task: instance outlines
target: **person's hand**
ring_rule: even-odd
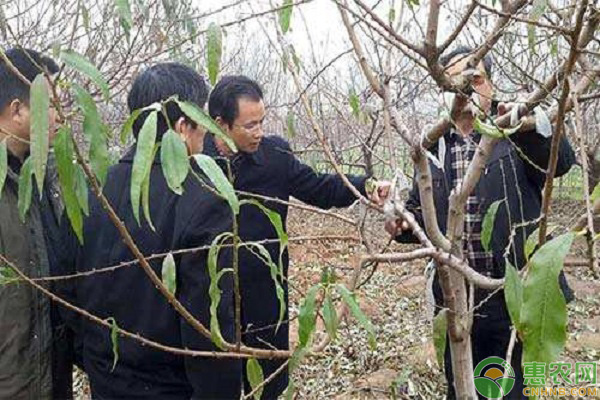
[[[501,116],[506,114],[511,113],[511,125],[516,125],[521,117],[527,115],[528,111],[527,107],[522,103],[511,103],[499,102],[497,109],[498,115]]]
[[[368,193],[369,200],[379,205],[383,205],[389,196],[391,187],[391,182],[387,181],[377,181],[372,183],[370,190]]]
[[[394,237],[398,236],[405,232],[410,230],[410,227],[407,221],[401,218],[391,219],[386,220],[385,225],[385,229],[388,233]]]

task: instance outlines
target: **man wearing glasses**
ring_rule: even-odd
[[[262,89],[255,81],[243,76],[226,76],[216,85],[209,98],[209,113],[236,144],[239,153],[234,154],[225,143],[212,135],[206,135],[203,152],[216,158],[228,158],[236,190],[287,201],[292,196],[304,202],[322,208],[347,207],[357,199],[338,175],[318,173],[295,157],[289,145],[283,138],[276,136],[264,136],[263,125],[265,114]],[[287,307],[288,295],[287,274],[289,259],[286,251],[283,258],[284,279],[281,283],[285,291],[286,309],[284,321],[278,329],[279,305],[274,284],[267,265],[257,257],[245,249],[240,249],[240,260],[241,312],[243,343],[249,346],[272,349],[288,349],[288,312]],[[261,210],[251,205],[243,205],[239,217],[240,234],[242,241],[254,241],[278,238],[277,234],[271,223]],[[288,381],[288,375],[286,370],[265,386],[262,399],[274,399],[286,389]],[[277,212],[285,223],[288,209],[287,205],[271,201],[261,201],[265,206]],[[270,376],[283,362],[276,360],[260,360],[265,377]],[[369,178],[349,175],[348,179],[363,195],[367,195],[365,185]],[[388,183],[377,183],[370,197],[376,202],[387,194]],[[279,244],[273,243],[266,246],[275,263],[279,258]],[[246,392],[251,391],[247,379],[245,379]]]
[[[497,143],[490,155],[479,182],[467,200],[462,244],[464,256],[471,267],[482,274],[495,278],[504,278],[506,260],[519,269],[525,265],[524,246],[525,240],[536,228],[541,208],[541,191],[545,181],[545,170],[548,166],[552,137],[552,130],[544,130],[541,125],[533,132],[520,131]],[[496,105],[492,100],[494,88],[491,81],[492,59],[488,56],[473,70],[469,70],[468,62],[473,49],[461,46],[439,60],[450,77],[466,73],[473,77],[471,84],[473,91],[472,96],[458,95],[450,102],[453,127],[429,150],[439,162],[430,162],[434,201],[440,230],[445,233],[448,214],[450,193],[463,184],[466,172],[476,152],[481,136],[474,128],[476,116],[483,120],[486,116],[501,115],[512,110],[514,106],[501,103]],[[511,334],[511,324],[502,291],[476,289],[474,295],[475,312],[471,334],[474,366],[489,356],[505,357]],[[522,344],[520,340],[515,345],[511,362],[516,375],[515,387],[506,398],[523,400]],[[566,174],[575,162],[575,156],[567,139],[563,135],[559,150],[556,177]],[[492,203],[501,200],[494,222],[494,227],[489,249],[484,248],[481,241],[483,218]],[[418,242],[407,223],[401,220],[386,221],[386,228],[398,241],[406,243]],[[424,226],[418,187],[415,181],[405,207],[413,213],[420,226]],[[445,354],[445,370],[448,383],[447,400],[456,399],[452,369],[452,355],[448,345]],[[444,296],[436,273],[433,283],[433,292],[436,303],[436,312],[444,306]],[[565,277],[561,273],[560,282],[567,300],[572,299],[572,293],[566,283]],[[518,110],[520,115],[527,109],[522,107]]]

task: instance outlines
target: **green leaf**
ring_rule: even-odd
[[[490,243],[493,230],[494,223],[497,211],[499,206],[504,200],[497,200],[492,203],[488,209],[484,217],[482,224],[481,239],[481,243],[485,251],[490,251]]]
[[[320,288],[318,284],[309,289],[303,303],[300,308],[298,318],[299,324],[298,329],[299,347],[304,348],[308,346],[316,324],[316,296]]]
[[[287,136],[292,139],[296,136],[296,129],[295,124],[296,126],[295,119],[295,114],[290,110],[287,114],[286,118]]]
[[[293,9],[293,0],[284,0],[281,8],[278,13],[279,15],[279,23],[283,34],[287,33],[290,27],[291,21],[291,17]]]
[[[593,203],[600,198],[600,181],[594,188],[590,197],[590,201]]]
[[[218,308],[221,297],[221,291],[218,285],[220,278],[227,272],[231,272],[231,269],[223,269],[219,272],[217,263],[222,241],[233,236],[231,232],[223,232],[212,241],[208,256],[207,266],[210,280],[209,291],[209,296],[211,301],[210,306],[210,323],[211,339],[216,346],[223,350],[225,347],[225,341],[221,334],[218,316]]]
[[[529,17],[530,20],[534,21],[538,21],[545,11],[547,7],[547,0],[533,0],[531,11]],[[533,24],[528,24],[528,41],[530,49],[535,52],[535,34],[536,26]]]
[[[82,210],[87,217],[89,214],[89,193],[87,185],[87,178],[81,166],[77,165],[75,171],[75,189],[78,203]]]
[[[28,210],[31,204],[32,190],[32,164],[31,159],[29,156],[22,165],[18,182],[18,206],[19,216],[22,222],[25,222],[25,218]]]
[[[30,149],[33,166],[33,175],[35,176],[39,194],[42,195],[49,149],[49,109],[50,103],[47,83],[44,74],[40,74],[32,82],[30,88],[31,131],[31,142]]]
[[[251,204],[259,208],[269,219],[272,225],[275,229],[282,248],[288,245],[289,239],[288,235],[285,229],[283,221],[280,214],[275,211],[270,209],[263,204],[259,201],[254,199],[246,199],[242,201],[241,200],[240,204]]]
[[[433,323],[433,338],[437,361],[440,368],[443,368],[444,364],[446,347],[447,343],[447,309],[443,308],[434,318]]]
[[[218,193],[227,201],[235,216],[239,214],[240,207],[240,203],[235,193],[235,191],[232,185],[226,177],[221,169],[212,157],[202,154],[196,154],[192,156],[198,165],[213,184]]]
[[[269,267],[270,272],[270,276],[274,284],[279,304],[279,316],[277,326],[278,329],[285,316],[285,314],[287,307],[285,292],[278,277],[283,276],[282,269],[283,267],[281,263],[279,267],[273,262],[270,254],[262,244],[258,243],[249,243],[251,242],[242,244],[263,261],[266,266]]]
[[[155,228],[152,222],[151,217],[149,204],[150,200],[149,194],[150,192],[150,185],[152,162],[150,168],[142,183],[141,191],[142,201],[142,208],[147,222],[152,231],[155,231]],[[159,143],[155,143],[151,159],[154,160],[159,147],[160,147]]]
[[[396,18],[396,12],[395,7],[391,6],[388,15],[388,20],[390,25],[393,25]]]
[[[520,317],[521,307],[523,303],[523,284],[519,275],[515,267],[506,259],[505,268],[505,277],[504,294],[505,300],[510,317],[513,324],[520,331]]]
[[[298,56],[293,47],[291,49],[292,60],[296,68],[297,72],[300,72],[301,62],[300,58]]]
[[[376,342],[374,328],[369,320],[360,308],[353,295],[343,284],[339,284],[335,286],[342,297],[342,298],[348,307],[350,311],[354,317],[365,330],[367,331],[369,339],[369,343],[372,349],[376,349]]]
[[[502,129],[492,124],[487,124],[483,122],[476,116],[474,123],[474,130],[485,136],[491,137],[497,139],[503,139],[511,135],[519,130],[522,124],[522,122],[515,126],[516,127]]]
[[[19,276],[14,270],[13,268],[6,266],[7,267],[0,266],[0,286],[6,285],[18,282],[21,280]]]
[[[325,327],[332,341],[336,339],[337,335],[337,331],[339,323],[337,313],[332,300],[330,294],[328,293],[325,298],[324,303],[322,309],[322,313]]]
[[[538,244],[539,240],[539,227],[538,227],[529,235],[526,241],[524,248],[525,256],[526,260],[529,260],[530,257],[533,253]]]
[[[1,141],[0,142],[0,198],[2,197],[3,189],[8,171],[8,161],[7,148],[6,139]]]
[[[129,136],[132,132],[133,125],[135,121],[143,110],[141,109],[137,109],[132,112],[124,124],[122,128],[119,137],[120,135],[120,140],[122,144],[126,144],[127,140]]]
[[[114,318],[111,317],[106,320],[111,324],[110,331],[110,336],[112,345],[113,359],[113,364],[111,370],[111,374],[115,368],[119,358],[118,334],[119,328]]]
[[[216,84],[219,73],[222,54],[222,33],[219,25],[215,23],[211,23],[208,28],[207,35],[206,53],[207,57],[207,66],[209,78],[212,85]]]
[[[162,281],[165,286],[170,293],[174,295],[176,291],[176,266],[174,258],[172,253],[168,253],[166,257],[163,259],[162,268]]]
[[[110,157],[108,152],[107,137],[104,132],[105,128],[101,121],[95,102],[90,94],[84,89],[77,84],[73,84],[74,89],[77,101],[84,115],[83,128],[85,134],[90,143],[89,148],[89,159],[93,170],[101,184],[104,185],[110,164]]]
[[[82,20],[84,27],[84,28],[89,35],[90,27],[90,17],[89,12],[84,3],[80,1],[80,5]],[[60,55],[59,53],[54,55],[56,58]]]
[[[133,162],[130,192],[131,196],[131,202],[134,216],[139,225],[140,222],[139,217],[140,199],[142,192],[142,188],[143,184],[150,172],[153,161],[152,157],[154,153],[157,129],[157,111],[152,111],[146,118],[138,136],[136,147],[136,151]]]
[[[72,227],[78,238],[80,243],[83,244],[83,219],[80,205],[77,197],[75,179],[76,164],[74,164],[74,147],[71,136],[71,132],[68,126],[63,125],[59,130],[54,140],[54,150],[56,158],[58,176],[61,187],[62,197],[64,201],[66,210],[68,216]]]
[[[252,389],[253,390],[263,383],[264,379],[264,376],[262,368],[257,360],[253,358],[249,358],[247,362],[246,367],[247,377]],[[263,392],[263,388],[260,388],[255,392],[253,396],[255,400],[260,400]]]
[[[83,56],[72,50],[63,50],[61,53],[61,60],[66,64],[82,73],[92,80],[101,90],[106,101],[108,101],[110,96],[110,91],[109,86],[98,69],[89,61]]]
[[[155,110],[156,111],[161,111],[162,105],[159,101],[148,106],[132,111],[130,115],[123,125],[123,126],[119,135],[122,144],[126,144],[127,141],[132,132],[133,125],[142,112],[147,111]]]
[[[172,191],[180,195],[184,192],[182,185],[188,175],[189,169],[189,164],[187,148],[180,136],[170,128],[163,136],[161,143],[161,163],[164,176],[169,187]]]
[[[115,3],[120,20],[121,25],[126,33],[128,37],[130,30],[133,25],[133,20],[129,0],[115,0]]]
[[[352,111],[352,114],[357,118],[359,117],[360,113],[360,101],[357,94],[355,93],[354,89],[351,89],[349,95],[349,103],[351,107]]]
[[[575,233],[567,233],[557,237],[545,244],[535,252],[529,263],[528,275],[523,285],[523,303],[520,313],[520,323],[523,335],[523,362],[539,362],[548,363],[554,361],[562,350],[566,341],[567,314],[564,296],[560,287],[558,278],[564,264],[564,260],[570,249],[575,236]]]
[[[237,152],[237,148],[232,140],[220,127],[212,118],[195,104],[189,102],[185,102],[174,99],[183,112],[196,123],[202,126],[225,142],[233,152]]]

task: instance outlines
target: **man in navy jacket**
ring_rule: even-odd
[[[480,273],[493,278],[504,278],[506,260],[519,269],[526,264],[524,248],[526,239],[536,228],[541,208],[542,190],[545,180],[545,170],[548,166],[552,136],[540,131],[520,131],[497,143],[490,154],[480,179],[467,202],[463,238],[463,253],[471,267]],[[434,202],[441,233],[446,233],[450,192],[460,185],[481,137],[473,128],[474,118],[473,110],[464,97],[455,100],[453,117],[454,126],[429,150],[440,163],[430,162]],[[503,291],[493,293],[489,290],[475,289],[475,304],[481,304],[474,318],[471,334],[474,366],[487,357],[494,356],[504,359],[511,334],[511,323],[505,303]],[[507,112],[509,107],[502,104],[496,105],[492,103],[491,58],[486,57],[474,71],[472,85],[481,108],[490,114]],[[447,66],[448,75],[461,74],[465,69],[471,49],[460,47],[441,59],[442,65]],[[519,340],[515,345],[511,362],[516,375],[515,388],[504,398],[523,399],[523,379],[521,363],[522,345]],[[497,211],[488,252],[481,244],[482,219],[492,203],[503,199]],[[575,161],[575,155],[567,139],[564,135],[559,146],[556,175],[558,177],[567,173]],[[409,243],[419,242],[404,220],[386,222],[386,227],[400,242]],[[420,226],[424,226],[418,187],[416,178],[405,207],[413,213]],[[456,399],[453,381],[451,354],[447,345],[445,357],[445,365],[448,384],[448,399]],[[433,283],[433,292],[438,310],[445,305],[437,273]],[[572,294],[562,274],[560,282],[567,301],[572,300]]]
[[[289,145],[283,138],[276,136],[264,136],[263,127],[265,112],[262,89],[255,81],[243,76],[225,76],[214,88],[209,99],[209,113],[236,144],[239,151],[236,155],[219,139],[211,135],[206,135],[204,152],[216,158],[229,160],[236,190],[287,201],[292,196],[306,203],[322,208],[347,207],[357,199],[338,175],[318,173],[295,157]],[[288,349],[288,291],[287,278],[289,259],[286,251],[283,258],[284,279],[282,283],[285,292],[286,310],[283,324],[277,329],[279,306],[275,285],[264,262],[243,248],[240,253],[241,311],[243,343],[251,347]],[[243,241],[252,241],[277,238],[277,234],[268,217],[255,205],[243,205],[239,217],[240,234]],[[262,399],[274,399],[286,389],[289,375],[285,371],[265,386]],[[261,201],[264,205],[278,213],[285,224],[289,206],[273,201]],[[265,377],[270,376],[283,362],[276,360],[260,360]],[[366,195],[365,184],[368,177],[346,176],[361,194]],[[267,249],[275,263],[279,258],[279,244],[268,244]],[[385,185],[380,185],[380,192],[385,192]],[[246,391],[250,390],[246,379]]]
[[[83,368],[89,374],[93,399],[237,399],[241,390],[241,364],[239,360],[187,357],[141,345],[138,341],[123,337],[118,338],[118,360],[113,370],[113,352],[109,329],[93,322],[70,315],[77,332],[77,340],[80,344]],[[188,175],[181,197],[170,190],[164,177],[159,156],[155,159],[150,171],[149,206],[154,229],[144,220],[139,225],[133,215],[130,194],[132,168],[135,151],[133,146],[116,165],[110,168],[103,192],[144,256],[166,253],[172,250],[209,245],[215,236],[231,229],[230,211],[225,203],[197,182],[192,175]],[[67,296],[79,306],[103,319],[112,318],[122,328],[167,346],[197,350],[217,350],[214,346],[191,327],[174,309],[149,279],[139,265],[135,264],[109,272],[92,274],[77,280],[75,288],[65,288]],[[64,273],[85,272],[130,261],[135,258],[96,197],[92,195],[90,199],[90,214],[84,224],[84,245],[78,246],[72,233],[68,233],[67,248],[60,265]],[[208,92],[204,79],[190,68],[176,63],[154,65],[138,76],[128,96],[128,105],[131,112],[177,95],[181,101],[191,102],[203,109]],[[208,294],[207,251],[176,257],[176,298],[208,328],[210,300]],[[166,109],[167,120],[160,112],[157,125],[157,142],[170,126],[184,140],[190,154],[201,153],[205,130],[188,118],[174,102],[169,102]],[[233,299],[230,273],[221,278],[221,331],[226,340],[233,340]],[[136,138],[148,114],[144,111],[136,121],[132,129]],[[155,273],[161,277],[162,257],[149,261]]]

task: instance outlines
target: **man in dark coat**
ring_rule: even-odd
[[[536,229],[541,207],[541,193],[545,180],[544,170],[548,167],[552,136],[550,132],[538,131],[513,133],[508,140],[498,141],[490,155],[479,182],[467,202],[463,240],[464,255],[472,268],[485,275],[494,278],[503,278],[505,269],[505,249],[510,245],[507,259],[519,269],[525,265],[524,245],[527,237]],[[452,189],[461,184],[468,164],[471,160],[481,136],[473,128],[475,110],[471,109],[465,97],[454,99],[453,113],[454,127],[441,138],[434,148],[429,149],[438,162],[430,161],[435,208],[441,231],[445,234],[448,215],[449,197]],[[489,356],[505,357],[511,334],[511,323],[505,303],[503,291],[498,291],[478,309],[472,327],[473,366]],[[491,100],[492,88],[489,78],[491,74],[491,58],[485,58],[474,72],[473,85],[477,102],[485,112],[495,114]],[[496,214],[489,251],[485,251],[481,243],[482,218],[492,203],[503,199]],[[523,399],[523,378],[521,365],[522,343],[516,342],[511,363],[516,374],[515,386],[506,398]],[[449,75],[461,74],[465,69],[470,48],[459,48],[442,59],[442,65],[447,65]],[[563,137],[560,145],[556,177],[567,173],[576,160],[567,138]],[[400,242],[411,243],[417,241],[405,221],[387,221],[386,227]],[[418,187],[416,182],[406,203],[407,209],[413,213],[420,226],[424,226]],[[445,360],[446,375],[448,382],[448,399],[455,399],[450,351],[447,346]],[[436,274],[433,284],[433,290],[437,310],[444,304],[442,291]],[[475,304],[479,304],[491,294],[490,290],[475,289]],[[562,274],[561,283],[568,301],[572,295]],[[502,104],[498,106],[500,113],[509,111],[507,105]],[[514,236],[510,243],[511,232]]]
[[[30,208],[21,221],[18,209],[19,193],[19,174],[30,172],[31,163],[29,157],[31,114],[29,102],[30,86],[18,77],[13,68],[30,82],[45,70],[50,74],[58,73],[58,67],[54,61],[32,50],[14,48],[4,52],[10,64],[0,59],[0,139],[6,155],[6,177],[3,187],[0,183],[0,253],[30,278],[49,277],[56,247],[52,239],[57,237],[60,206],[52,190],[51,174],[47,174],[41,198],[34,184]],[[0,285],[0,399],[72,399],[72,365],[69,354],[69,334],[60,320],[55,307],[47,297],[27,284],[11,282]],[[48,134],[52,142],[56,126],[55,109],[49,108],[50,124]],[[10,276],[10,269],[0,262],[0,276]]]
[[[89,375],[93,399],[228,399],[237,397],[241,387],[241,363],[237,360],[188,357],[142,345],[138,341],[122,337],[118,338],[118,360],[113,370],[114,355],[109,331],[96,323],[79,318],[74,320],[82,348],[83,367]],[[149,205],[153,230],[145,219],[138,225],[132,210],[130,190],[135,149],[131,147],[117,165],[110,168],[103,192],[144,256],[167,253],[173,250],[209,245],[215,236],[230,229],[230,211],[224,202],[202,186],[190,174],[184,185],[184,190],[181,196],[170,190],[163,174],[160,157],[156,157],[150,170]],[[139,265],[132,265],[110,272],[93,274],[79,280],[76,285],[74,303],[102,319],[113,318],[119,327],[166,346],[196,350],[217,350],[214,346],[191,327],[174,309],[149,279]],[[173,62],[153,66],[138,76],[128,96],[128,105],[131,112],[175,96],[203,108],[208,90],[202,77],[188,67]],[[65,266],[75,272],[86,272],[132,260],[134,256],[96,197],[91,195],[90,215],[84,222],[84,244],[73,251],[75,258],[67,254]],[[201,251],[176,257],[176,298],[208,328],[210,300],[208,296],[209,279],[206,265],[207,251]],[[189,154],[201,153],[205,130],[190,119],[172,100],[165,105],[168,122],[160,111],[157,126],[157,142],[170,127],[184,140]],[[219,284],[222,290],[221,311],[221,329],[225,339],[233,339],[233,314],[230,278],[224,277]],[[136,138],[151,111],[144,111],[135,122],[132,130]],[[162,257],[149,260],[154,272],[161,277]]]
[[[347,207],[355,201],[356,197],[338,175],[318,173],[295,157],[288,143],[280,136],[264,136],[262,127],[265,116],[262,90],[256,82],[244,76],[225,76],[214,88],[209,99],[209,113],[236,144],[239,153],[233,154],[223,141],[208,134],[205,140],[205,153],[222,160],[229,159],[235,190],[287,201],[292,196],[304,202],[322,208]],[[288,289],[287,280],[289,260],[287,250],[283,256],[283,273],[284,279],[281,283],[285,293],[285,314],[282,325],[278,327],[280,311],[275,284],[265,263],[244,248],[240,252],[241,311],[243,342],[249,346],[266,348],[289,349],[288,308]],[[257,241],[267,239],[277,239],[277,233],[267,216],[255,205],[243,205],[239,217],[240,236],[243,241]],[[288,382],[288,374],[286,370],[265,386],[262,399],[274,399],[286,389]],[[287,205],[272,201],[261,201],[264,205],[278,213],[285,225],[288,209]],[[277,360],[259,360],[266,378],[275,372],[282,362]],[[348,180],[365,196],[365,183],[368,178],[348,175]],[[267,249],[275,263],[279,260],[280,244],[268,244]],[[380,193],[385,191],[385,185],[380,185]],[[251,390],[246,379],[246,392]]]

